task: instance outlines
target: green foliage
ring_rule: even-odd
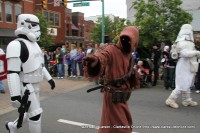
[[[40,24],[40,29],[41,33],[40,40],[38,43],[40,47],[43,47],[48,48],[53,42],[54,38],[51,36],[47,34],[47,28],[49,28],[50,22],[48,21],[47,20],[42,14],[42,12],[38,11],[34,14],[39,18]]]
[[[146,2],[143,0],[133,0],[132,7],[136,9],[137,11],[135,15],[136,19],[134,23],[135,25],[140,26],[141,30],[140,31],[140,45],[149,46],[159,41],[167,41],[165,40],[173,41],[175,40],[181,26],[186,23],[190,23],[192,20],[192,16],[188,13],[181,9],[180,5],[182,4],[181,0],[164,0],[161,2],[157,2],[157,0],[148,0],[150,1]]]
[[[99,44],[101,43],[102,29],[102,19],[103,18],[99,17],[97,23],[96,23],[92,33],[91,34],[92,39],[97,43]],[[104,19],[104,23],[105,27],[104,29],[105,33],[104,34],[109,36],[110,38],[110,40],[113,36],[113,30],[114,26],[112,21],[109,17],[105,17]]]
[[[126,21],[126,19],[121,19],[120,17],[119,21],[115,21],[113,22],[109,17],[105,17],[104,22],[105,28],[105,32],[104,34],[109,36],[110,40],[111,41],[115,43],[117,42],[118,38],[119,35],[123,28],[128,25],[131,25],[131,22],[130,21]],[[91,37],[95,42],[99,44],[101,43],[102,29],[102,18],[100,17],[95,25],[95,26],[92,33],[91,32]]]

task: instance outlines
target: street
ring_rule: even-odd
[[[62,81],[56,79],[56,83],[60,82],[59,83],[59,87],[61,87],[61,83],[65,82],[73,84],[74,88],[67,91],[65,91],[69,88],[62,89],[56,88],[53,92],[49,89],[44,92],[49,93],[56,93],[55,95],[51,95],[47,96],[41,100],[41,105],[44,111],[42,115],[42,133],[92,133],[96,132],[101,118],[102,96],[98,90],[87,94],[86,90],[92,86],[94,86],[94,84],[87,81],[69,80],[63,79]],[[199,133],[200,129],[200,114],[200,106],[194,107],[183,107],[181,104],[181,98],[180,96],[177,102],[180,106],[180,109],[174,109],[167,107],[164,103],[166,99],[169,95],[171,91],[167,90],[164,90],[160,80],[159,83],[156,87],[148,88],[144,88],[138,89],[133,91],[132,95],[129,101],[129,107],[131,111],[133,120],[133,132],[146,133],[189,133],[187,132],[195,133]],[[13,110],[0,114],[0,133],[8,133],[4,125],[6,121],[10,121],[14,120],[17,116],[17,110],[11,111]],[[20,133],[28,133],[28,125],[26,122],[17,132]],[[193,92],[192,95],[193,99],[200,103],[200,95]],[[0,104],[0,111],[2,108]]]

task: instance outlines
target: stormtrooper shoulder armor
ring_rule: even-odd
[[[15,40],[11,42],[10,42],[7,47],[6,52],[6,56],[7,60],[9,58],[17,58],[15,57],[19,58],[20,57],[21,49],[21,45],[19,41]]]

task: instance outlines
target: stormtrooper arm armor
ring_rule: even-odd
[[[50,85],[52,90],[55,88],[55,83],[48,71],[47,71],[45,67],[44,66],[42,70],[43,72],[44,78],[48,81]]]
[[[11,102],[13,106],[14,107],[18,107],[20,106],[21,94],[20,81],[19,72],[21,71],[21,67],[20,52],[20,45],[18,41],[12,41],[8,46],[6,51],[6,56],[8,64],[8,73],[7,77],[8,83],[8,87],[10,92],[11,98]]]
[[[200,51],[193,50],[189,50],[183,49],[185,50],[181,50],[180,53],[180,57],[184,57],[182,58],[188,57],[192,57],[199,56],[200,55]]]
[[[42,71],[45,79],[48,81],[52,79],[51,75],[49,73],[46,69],[47,68],[43,67]]]

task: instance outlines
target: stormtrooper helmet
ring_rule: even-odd
[[[21,14],[18,16],[17,29],[15,31],[15,35],[25,35],[30,41],[35,42],[40,40],[40,36],[41,34],[40,29],[38,16],[37,18],[35,15],[31,14]]]
[[[191,25],[189,24],[183,24],[180,31],[179,32],[178,36],[175,42],[184,41],[185,40],[194,42],[193,31],[193,29]]]

